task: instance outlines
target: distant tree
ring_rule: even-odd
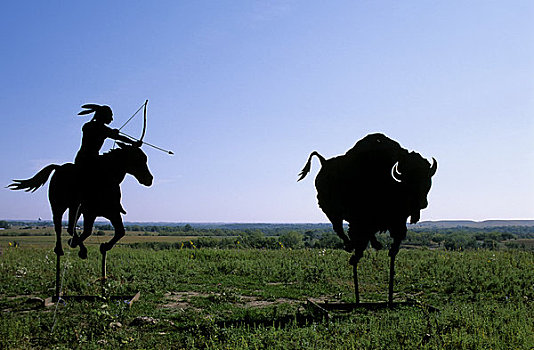
[[[324,234],[315,244],[314,248],[320,248],[339,249],[343,249],[343,241],[336,235],[338,234],[331,233],[327,233],[329,234]]]
[[[476,248],[477,246],[476,238],[472,235],[464,234],[452,234],[445,238],[444,243],[444,247],[448,250],[462,250]]]
[[[298,249],[298,248],[302,248],[304,245],[303,239],[304,235],[299,233],[295,231],[290,231],[283,234],[279,237],[280,242],[287,248]]]
[[[11,226],[7,221],[1,220],[0,221],[0,228],[2,228],[7,229],[11,227]]]

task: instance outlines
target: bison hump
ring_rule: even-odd
[[[357,142],[351,149],[346,152],[346,156],[354,156],[359,154],[363,154],[371,152],[390,152],[395,153],[403,150],[399,143],[380,133],[376,133],[374,134],[370,134],[365,137]]]

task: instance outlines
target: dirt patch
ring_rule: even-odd
[[[284,298],[280,298],[273,300],[265,300],[258,297],[252,296],[241,296],[239,301],[236,305],[246,308],[258,308],[267,307],[272,305],[285,304],[296,304],[302,302],[298,300]]]
[[[45,304],[45,300],[39,297],[32,295],[20,295],[16,296],[0,296],[0,307],[2,312],[27,312],[42,308]]]
[[[194,297],[205,296],[209,295],[205,293],[191,292],[167,292],[164,296],[166,303],[160,307],[165,308],[171,308],[176,309],[174,308],[181,309],[192,308],[190,301]]]
[[[222,293],[215,293],[185,292],[175,291],[173,292],[167,292],[164,296],[164,304],[160,307],[170,309],[193,309],[198,310],[198,308],[193,306],[192,299],[200,297],[211,298],[218,298],[237,307],[250,308],[262,308],[274,305],[287,304],[300,304],[306,301],[286,298],[266,299],[257,296],[243,295],[232,295],[229,297]],[[312,298],[308,299],[318,303],[333,299],[332,297],[324,296],[325,297]]]

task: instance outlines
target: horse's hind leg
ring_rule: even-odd
[[[102,254],[109,250],[125,235],[125,231],[124,227],[120,213],[117,213],[116,215],[110,218],[109,218],[112,225],[113,225],[115,232],[113,237],[109,242],[103,243],[100,246],[100,250]]]
[[[61,239],[62,223],[62,218],[64,211],[65,210],[61,210],[57,209],[53,211],[53,217],[54,227],[56,235],[56,245],[54,249],[55,254],[59,256],[60,256],[64,255],[64,251],[63,251]]]
[[[72,236],[77,238],[76,227],[79,219],[81,215],[81,206],[79,205],[74,205],[69,207],[68,223],[67,232]]]

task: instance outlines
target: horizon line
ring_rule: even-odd
[[[274,224],[272,225],[281,224],[300,224],[304,225],[309,224],[332,224],[329,222],[312,222],[296,221],[292,222],[258,221],[166,221],[168,220],[152,221],[124,220],[123,223],[155,223],[162,224],[166,223],[179,224],[217,224],[221,225],[244,224]],[[469,219],[444,219],[422,220],[415,224],[406,224],[413,225],[427,223],[450,222],[468,222],[481,223],[495,221],[534,221],[534,218],[527,219],[523,218],[516,218],[512,219],[485,219],[481,220]],[[39,218],[37,219],[0,219],[1,221],[14,222],[12,221],[27,222],[53,222],[52,219],[43,219]],[[110,222],[106,219],[102,219],[100,220],[96,220],[95,223]],[[66,219],[61,221],[67,221]]]

